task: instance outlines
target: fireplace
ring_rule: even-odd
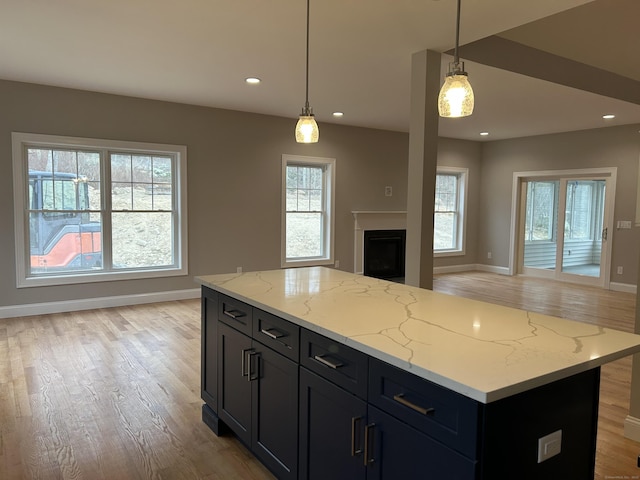
[[[364,233],[364,258],[363,265],[364,269],[363,273],[368,276],[385,279],[403,279],[405,275],[405,258],[406,230],[366,230]]]
[[[364,233],[368,231],[393,230],[406,230],[407,226],[406,217],[406,211],[352,211],[354,219],[354,273],[359,274],[364,274]]]

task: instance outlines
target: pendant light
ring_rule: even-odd
[[[310,0],[307,0],[306,39],[306,100],[295,129],[295,134],[296,142],[301,143],[317,143],[319,138],[319,129],[314,117],[313,110],[309,105],[308,95],[309,89],[309,6]]]
[[[454,56],[454,61],[449,64],[449,71],[446,75],[444,83],[440,91],[438,101],[438,108],[440,116],[453,118],[468,116],[472,114],[474,106],[474,96],[472,88],[468,80],[467,72],[464,71],[464,62],[460,62],[458,54],[459,40],[460,14],[460,8],[461,0],[457,1],[457,13],[456,34]]]

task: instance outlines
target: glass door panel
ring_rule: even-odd
[[[566,184],[566,193],[564,209],[563,242],[561,264],[563,273],[596,277],[600,277],[603,233],[605,186],[605,180],[592,180],[569,180]]]
[[[544,181],[532,181],[526,182],[526,203],[524,233],[524,267],[554,271],[556,267],[557,247],[557,219],[559,188],[560,182],[556,180],[546,180]]]
[[[606,243],[607,208],[606,195],[611,193],[606,189],[609,177],[594,176],[581,176],[531,179],[522,182],[521,199],[520,249],[519,272],[527,275],[593,285],[603,285],[608,262],[609,248]]]

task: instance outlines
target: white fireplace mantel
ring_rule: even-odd
[[[364,231],[371,230],[385,230],[406,229],[407,225],[407,211],[351,211],[354,218],[354,273],[359,274],[363,274],[364,266]]]

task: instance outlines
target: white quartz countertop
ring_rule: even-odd
[[[481,402],[488,403],[576,374],[640,351],[640,336],[598,326],[472,300],[322,267],[304,268],[203,276],[195,278],[199,283],[231,296],[445,387]]]

